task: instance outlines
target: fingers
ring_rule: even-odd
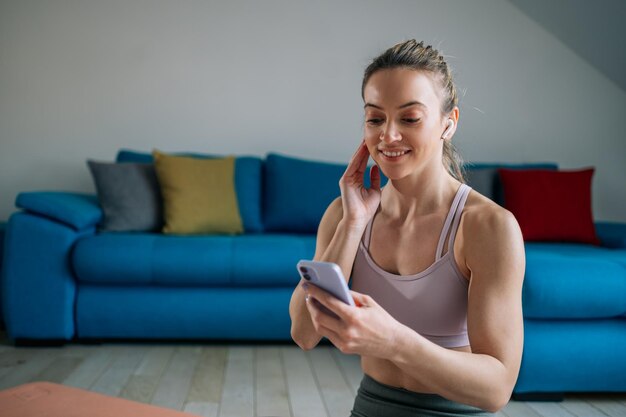
[[[362,140],[356,150],[352,156],[350,160],[353,160],[359,153],[362,149],[362,148],[365,143],[365,139],[362,139]]]
[[[380,167],[379,169],[378,165],[373,165],[370,170],[370,187],[371,189],[380,190],[381,180],[380,171]]]
[[[326,337],[329,341],[330,340],[333,345],[337,347],[341,346],[341,336],[335,331],[329,328],[322,326],[320,326],[318,333],[322,336]]]
[[[365,160],[365,167],[369,158],[369,153],[367,149],[367,146],[364,141],[363,141],[356,152],[351,159],[345,172],[344,176],[351,176],[355,174],[359,169],[364,172],[364,166],[362,169],[361,166],[363,164],[363,160]]]
[[[366,145],[364,145],[365,151],[364,150],[364,155],[361,159],[356,173],[360,175],[361,179],[363,175],[364,174],[367,167],[367,163],[369,159],[369,152],[367,149]]]
[[[350,159],[350,163],[355,160],[362,150],[365,143],[364,139],[363,139]]]
[[[355,291],[350,290],[350,293],[354,300],[356,305],[359,307],[368,306],[372,306],[376,304],[374,300],[369,296]]]
[[[309,310],[312,318],[316,323],[321,324],[334,329],[338,329],[341,328],[342,322],[338,315],[331,310],[326,307],[313,297],[309,297],[307,304],[311,307]]]
[[[329,333],[337,334],[341,332],[344,327],[343,323],[337,315],[325,307],[317,300],[310,295],[306,301],[306,306],[309,312],[313,324],[317,333],[323,336],[328,336]]]
[[[316,286],[311,284],[308,288],[307,292],[309,296],[309,301],[311,301],[311,297],[319,302],[322,306],[326,308],[336,315],[337,315],[339,320],[345,320],[351,313],[351,307],[349,306],[326,291]]]
[[[362,143],[358,150],[356,154],[354,154],[350,161],[344,174],[344,176],[353,176],[356,171],[357,170],[360,163],[360,157],[362,157],[365,145]]]

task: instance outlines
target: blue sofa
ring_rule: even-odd
[[[9,338],[16,343],[62,343],[75,340],[138,339],[290,341],[289,297],[299,279],[295,266],[297,260],[314,256],[316,227],[328,203],[339,194],[338,180],[346,166],[269,154],[266,158],[244,157],[236,158],[235,181],[246,234],[235,236],[176,236],[153,233],[96,232],[102,213],[96,195],[87,193],[39,191],[22,192],[16,198],[16,207],[23,209],[12,214],[7,225],[2,283],[3,309]],[[522,366],[515,394],[593,391],[626,391],[626,224],[599,222],[595,224],[603,247],[570,243],[526,243],[527,266],[523,294],[525,337]],[[502,198],[494,169],[505,164],[470,164],[471,186],[496,201]],[[122,149],[117,156],[117,162],[150,162],[151,154]],[[540,167],[557,168],[556,164],[522,164],[518,168]],[[492,184],[479,183],[480,174],[494,180]]]
[[[4,238],[6,226],[6,222],[0,222],[0,280],[1,278],[1,274],[3,261],[4,245]],[[0,284],[0,328],[4,328],[4,320],[2,314],[2,287]]]

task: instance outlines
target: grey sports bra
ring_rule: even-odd
[[[370,295],[379,304],[396,319],[438,345],[449,348],[469,345],[467,330],[468,282],[459,270],[454,257],[453,245],[461,214],[471,187],[461,183],[450,208],[438,241],[435,262],[423,271],[412,275],[399,275],[388,272],[376,264],[369,253],[373,217],[368,224],[358,249],[353,268],[351,288],[355,291]],[[443,256],[440,255],[444,245],[444,240],[451,226],[451,231],[448,242],[447,251]]]

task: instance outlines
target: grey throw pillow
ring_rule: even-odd
[[[160,232],[163,225],[163,204],[158,180],[152,163],[125,163],[103,162],[86,160],[94,181],[99,202],[103,210],[103,218],[98,227],[99,231],[132,232]]]

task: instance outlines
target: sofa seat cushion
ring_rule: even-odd
[[[524,316],[528,318],[553,319],[595,319],[623,316],[626,312],[626,250],[610,249],[585,244],[567,243],[526,243],[526,271],[523,290],[523,304]]]
[[[295,265],[299,259],[312,259],[315,249],[315,235],[276,234],[227,236],[223,235],[176,236],[153,233],[117,233],[98,234],[78,240],[72,253],[72,262],[78,281],[108,285],[141,285],[243,287],[295,287],[300,279]]]

